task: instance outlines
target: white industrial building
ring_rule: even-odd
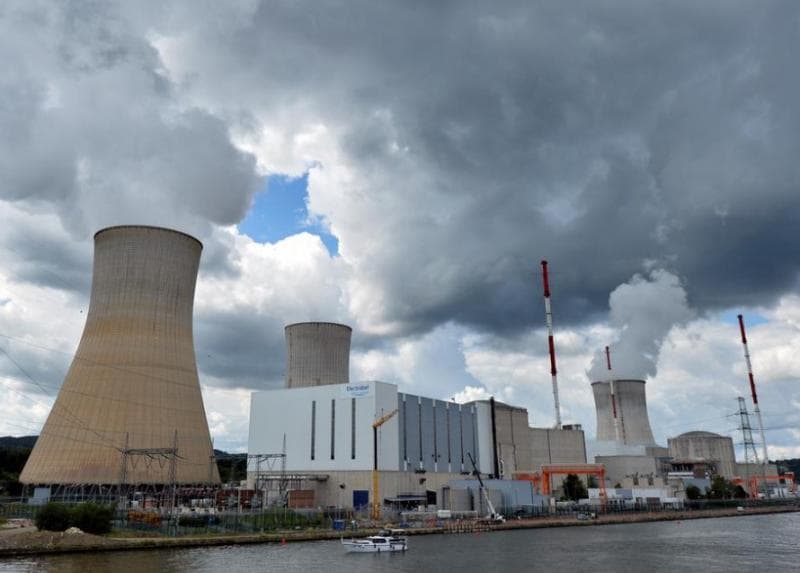
[[[490,400],[459,404],[400,392],[396,385],[378,381],[350,383],[347,376],[351,328],[330,323],[302,323],[287,326],[287,388],[253,393],[251,399],[248,475],[249,487],[268,490],[280,487],[305,491],[303,499],[317,507],[333,506],[358,507],[371,503],[371,476],[376,452],[381,498],[390,500],[419,499],[442,503],[451,481],[463,479],[472,472],[472,456],[480,474],[510,480],[515,472],[536,472],[543,463],[584,463],[586,459],[585,439],[580,426],[557,429],[529,428],[527,410]],[[373,422],[386,418],[374,434]]]

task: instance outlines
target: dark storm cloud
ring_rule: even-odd
[[[233,118],[244,109],[269,121],[302,102],[304,118],[337,127],[344,155],[364,178],[374,209],[358,222],[325,212],[346,253],[360,250],[366,235],[375,243],[355,274],[383,292],[385,318],[405,334],[424,331],[451,319],[483,329],[501,331],[540,323],[538,260],[550,259],[560,320],[582,322],[605,311],[610,290],[652,265],[663,267],[685,279],[691,302],[703,309],[768,302],[795,284],[799,262],[791,214],[800,208],[797,165],[800,81],[790,73],[792,54],[799,52],[798,6],[792,2],[744,3],[673,3],[653,7],[629,2],[561,4],[384,4],[264,2],[221,28],[177,10],[159,32],[181,38],[176,59],[193,82],[187,93]],[[207,59],[201,44],[210,42],[217,48]],[[396,149],[405,150],[401,164]]]
[[[271,318],[243,309],[231,312],[208,312],[200,314],[195,321],[195,344],[197,351],[197,363],[202,375],[206,374],[217,378],[215,385],[263,390],[282,387],[285,373],[285,348],[282,325]]]
[[[21,65],[0,70],[5,105],[0,106],[0,193],[4,200],[56,210],[73,237],[85,238],[102,225],[135,222],[172,226],[197,234],[205,243],[204,274],[237,277],[236,251],[213,227],[240,221],[260,183],[253,158],[232,146],[230,132],[257,134],[263,125],[292,138],[314,124],[326,126],[337,157],[308,155],[311,215],[324,219],[339,240],[348,283],[368,292],[349,311],[382,334],[416,335],[452,321],[500,335],[542,324],[539,260],[551,261],[555,313],[561,323],[584,323],[606,313],[609,293],[637,273],[660,267],[683,279],[690,303],[701,310],[768,302],[795,285],[800,264],[793,214],[799,210],[800,78],[790,72],[800,48],[797,3],[677,2],[653,6],[634,2],[520,3],[296,2],[266,1],[227,5],[214,2],[37,5],[23,2],[0,13],[6,33],[0,39],[0,54]],[[246,380],[246,386],[279,379],[283,350],[281,322],[261,323],[244,306],[231,313],[198,318],[198,343],[210,348],[200,366],[216,377]],[[87,258],[52,249],[30,258],[66,268]],[[338,159],[350,169],[353,181],[319,182],[313,172],[331,168]],[[376,347],[370,335],[356,338],[356,346]],[[29,280],[47,283],[47,278],[18,271]]]

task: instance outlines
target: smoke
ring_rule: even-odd
[[[636,274],[627,282],[617,287],[609,296],[610,324],[618,333],[618,340],[610,342],[613,369],[615,378],[626,378],[643,379],[656,373],[656,363],[661,344],[673,325],[686,322],[694,317],[694,311],[688,306],[686,293],[678,277],[666,270],[655,269],[646,276]],[[607,378],[606,362],[603,349],[598,349],[587,374],[591,380],[603,380]]]

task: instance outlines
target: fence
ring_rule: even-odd
[[[150,532],[155,535],[186,536],[268,532],[315,528],[322,529],[332,529],[343,522],[349,527],[352,522],[369,523],[365,516],[347,510],[334,508],[326,510],[312,509],[269,508],[264,510],[242,511],[225,511],[213,513],[183,511],[172,513],[140,509],[119,509],[115,511],[114,528],[123,531]],[[722,508],[788,506],[800,507],[800,498],[783,498],[772,500],[735,499],[731,500],[700,500],[686,501],[677,507],[672,504],[652,504],[640,503],[627,506],[613,505],[576,504],[554,508],[537,506],[508,507],[500,511],[508,518],[523,518],[527,519],[561,517],[569,518],[585,514],[627,514],[684,511],[697,511]],[[418,523],[397,512],[386,511],[383,518],[408,527],[441,527],[452,532],[475,531],[475,525],[468,520],[429,519]],[[42,506],[29,504],[25,498],[0,498],[0,518],[23,518],[34,519]]]

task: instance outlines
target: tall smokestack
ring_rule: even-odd
[[[555,354],[552,316],[550,294],[548,268],[548,264],[546,260],[541,260],[544,295],[544,300],[548,333],[548,346],[550,359],[551,371],[552,389],[554,398],[555,420],[555,428],[560,429],[562,426],[558,391],[556,359]]]
[[[285,333],[287,348],[286,388],[291,388],[349,383],[349,358],[352,329],[346,325],[324,322],[309,322],[289,325],[285,327]]]
[[[757,393],[752,368],[744,324],[743,315],[739,313],[738,319],[746,364],[752,399],[759,426],[761,438],[763,454],[763,462],[765,469],[768,462],[768,458],[767,447],[762,417],[758,401]]]
[[[96,234],[91,299],[83,333],[73,361],[56,400],[19,480],[26,484],[118,484],[125,449],[178,448],[174,478],[177,483],[220,482],[216,466],[211,464],[212,447],[196,368],[192,326],[193,300],[202,244],[194,237],[168,229],[140,226],[125,226],[103,229]],[[163,484],[172,482],[169,465],[141,462],[126,468],[126,483]]]
[[[609,346],[605,346],[605,351],[608,375],[608,380],[610,395],[610,400],[612,411],[615,439],[618,442],[624,443],[624,437],[620,429],[621,425],[617,409],[614,380]]]

